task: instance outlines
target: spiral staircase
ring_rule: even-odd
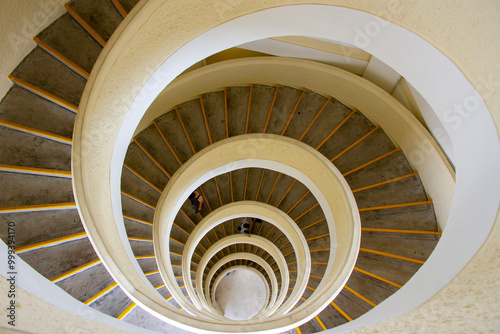
[[[162,297],[177,309],[184,309],[165,284],[157,264],[153,243],[153,220],[160,195],[179,168],[201,151],[229,138],[254,134],[269,134],[288,137],[306,144],[328,159],[343,175],[354,195],[361,219],[362,234],[358,257],[351,276],[340,293],[313,318],[290,332],[311,333],[332,328],[357,318],[375,307],[402,287],[429,257],[440,237],[432,204],[419,178],[401,151],[382,130],[355,108],[350,108],[333,97],[326,97],[305,88],[298,89],[282,85],[269,86],[250,82],[245,86],[228,86],[222,90],[206,93],[166,111],[134,138],[128,147],[121,177],[121,194],[124,222],[131,248],[145,276]],[[37,271],[76,299],[103,313],[146,329],[166,331],[165,324],[137,306],[113,279],[99,259],[82,226],[73,196],[71,173],[71,151],[73,124],[86,81],[100,52],[120,22],[134,6],[136,1],[103,1],[75,0],[66,5],[67,13],[35,37],[37,46],[10,75],[14,85],[0,104],[0,178],[2,185],[0,216],[3,224],[14,220],[17,225],[17,254]],[[318,200],[304,184],[288,175],[264,168],[253,167],[230,171],[209,179],[198,188],[208,205],[197,215],[187,200],[175,216],[174,227],[169,236],[170,260],[177,285],[190,305],[200,298],[210,299],[215,281],[231,269],[243,265],[257,269],[269,286],[269,304],[273,303],[272,294],[279,295],[284,281],[279,261],[263,248],[245,242],[224,247],[208,259],[206,266],[199,266],[204,254],[221,240],[236,235],[241,218],[229,219],[209,230],[196,246],[186,276],[183,270],[183,254],[191,233],[202,220],[216,210],[232,203],[259,202],[275,207],[290,217],[302,232],[310,252],[311,264],[306,288],[293,308],[299,308],[324,281],[325,272],[331,259],[329,227]],[[289,283],[286,298],[291,297],[298,279],[297,256],[291,241],[278,227],[264,220],[261,224],[253,226],[252,234],[274,243],[287,262]],[[218,267],[219,261],[232,255],[248,254],[256,254],[263,262],[237,258]],[[190,295],[186,281],[195,282],[196,295]],[[196,284],[200,274],[206,290]],[[2,229],[0,236],[7,243],[7,236]]]

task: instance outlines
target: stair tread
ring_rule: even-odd
[[[267,117],[272,104],[273,99],[276,89],[276,87],[267,86],[254,84],[252,90],[249,114],[250,116],[248,120],[248,133],[263,133]]]
[[[227,87],[228,123],[228,127],[229,137],[245,134],[247,111],[248,107],[248,101],[250,97],[250,87]],[[241,103],[241,101],[246,101],[247,103]]]
[[[175,111],[171,111],[156,119],[156,122],[159,128],[176,153],[182,163],[185,163],[193,154],[188,141],[185,134],[183,130],[179,119],[177,116]]]
[[[206,117],[212,143],[214,143],[226,138],[226,130],[225,107],[224,92],[222,91],[203,94],[202,96],[203,106],[205,110]]]
[[[80,274],[72,276],[56,283],[61,288],[69,294],[83,303],[113,283],[115,282],[102,263],[86,270]]]
[[[413,177],[407,178],[362,191],[358,192],[354,194],[358,207],[359,208],[363,208],[408,203],[427,201],[428,199],[422,184],[418,175]]]
[[[41,248],[20,254],[19,256],[33,268],[48,279],[53,279],[74,269],[89,263],[97,259],[98,258],[88,238],[84,238],[49,247]],[[50,261],[45,261],[45,259],[50,259]]]
[[[90,73],[102,49],[102,47],[67,13],[61,17],[37,35],[38,38],[65,57],[70,60],[89,73]]]
[[[105,295],[98,299],[89,306],[101,312],[111,316],[116,317],[122,313],[132,302],[123,291],[119,286],[118,286]]]
[[[167,183],[169,179],[138,146],[136,143],[131,143],[127,151],[125,159],[125,164],[131,168],[140,175],[146,179],[160,189],[163,190]]]
[[[0,194],[0,202],[3,207],[9,207],[35,205],[74,202],[71,179],[67,178],[59,178],[48,176],[26,174],[7,172],[0,172],[0,182],[3,190]]]
[[[0,163],[9,165],[60,170],[66,171],[70,171],[71,153],[71,146],[36,136],[0,126],[0,141],[3,143],[0,146]]]
[[[306,90],[302,99],[298,107],[296,112],[293,116],[287,129],[284,135],[295,139],[299,139],[304,133],[309,125],[320,110],[327,100],[327,98],[310,90]]]
[[[106,1],[98,0],[74,0],[69,2],[70,7],[77,12],[81,18],[92,27],[103,39],[107,41],[115,30],[122,20],[122,17],[114,6],[111,1],[107,0]]]
[[[421,266],[420,264],[402,260],[386,257],[379,255],[360,252],[357,259],[356,266],[371,273],[389,280],[400,285],[404,285],[410,278]]]
[[[64,210],[49,210],[41,212],[24,212],[5,214],[0,215],[0,224],[6,226],[9,221],[15,222],[16,226],[16,247],[21,247],[55,239],[69,235],[83,232],[84,229],[76,209],[68,209]],[[7,228],[0,231],[0,236],[7,244]]]
[[[86,83],[86,80],[39,47],[36,47],[18,66],[12,73],[14,77],[33,85],[38,88],[44,91],[54,95],[63,100],[74,105],[78,105]]]
[[[123,168],[122,172],[121,183],[121,189],[128,194],[130,194],[154,206],[156,206],[160,196],[159,192],[147,184],[141,179],[136,175],[126,168]]]
[[[0,104],[0,119],[6,121],[68,138],[72,137],[73,128],[75,117],[74,113],[20,87],[13,86],[4,98]]]

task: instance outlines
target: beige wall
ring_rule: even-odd
[[[500,51],[500,42],[498,38],[500,5],[499,1],[474,1],[470,0],[450,1],[421,0],[417,1],[394,1],[390,0],[373,2],[362,1],[318,0],[303,3],[320,3],[338,5],[357,9],[378,15],[415,33],[435,46],[458,66],[480,94],[486,103],[498,128],[500,124],[500,62],[498,58]],[[451,283],[424,305],[402,316],[356,332],[363,333],[416,332],[414,333],[484,332],[500,330],[500,284],[497,278],[500,277],[500,222],[497,216],[496,224],[489,238],[477,255]],[[38,17],[34,14],[63,1],[58,0],[32,1],[16,1],[12,0],[7,2],[0,13],[1,48],[0,49],[0,90],[5,88],[5,78],[30,48],[29,43],[23,44],[16,41],[27,41],[39,30]],[[39,327],[35,327],[32,322],[27,320],[25,329],[33,331],[58,321],[63,313],[33,296],[25,295],[26,300],[33,301],[33,307],[26,305],[25,309],[31,312]],[[86,325],[79,318],[67,316],[64,325],[76,329]],[[34,33],[29,37],[24,36],[23,29]],[[284,0],[280,3],[297,3],[297,1]],[[256,3],[270,3],[267,1],[256,1]],[[48,7],[38,7],[42,3]],[[9,43],[9,35],[14,42]],[[0,91],[1,97],[5,91]]]
[[[19,63],[37,44],[31,39],[66,11],[63,6],[68,0],[3,0],[0,15],[0,100],[6,94],[11,85],[10,81],[7,77]]]

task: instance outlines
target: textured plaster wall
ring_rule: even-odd
[[[338,0],[293,1],[289,0],[276,1],[256,0],[251,2],[241,1],[231,1],[228,7],[212,12],[199,8],[201,18],[204,14],[219,15],[221,10],[244,9],[237,11],[243,14],[257,10],[270,4],[311,3],[338,5],[365,11],[374,14],[414,32],[437,48],[457,65],[474,86],[486,103],[498,128],[500,124],[500,62],[498,58],[500,51],[500,41],[497,33],[500,29],[500,3],[494,0],[484,1],[463,0],[457,1],[439,1],[431,0],[409,1],[388,0],[375,2]],[[428,302],[411,312],[396,318],[365,329],[359,329],[355,333],[410,332],[418,333],[441,332],[498,332],[500,328],[500,284],[497,279],[500,275],[500,221],[497,216],[496,224],[490,236],[476,256],[450,284]],[[10,44],[6,37],[9,33],[22,31],[23,23],[29,22],[40,4],[54,4],[64,2],[59,0],[31,1],[17,1],[11,0],[4,4],[0,16],[1,45],[0,52],[0,89],[4,89],[5,77],[30,48],[19,44]],[[31,300],[25,308],[31,311],[30,318],[49,324],[57,321],[63,311],[47,304],[33,296],[25,295],[25,300]],[[65,318],[65,328],[74,324],[74,332],[78,333],[78,328],[85,326],[85,321],[68,314]],[[185,1],[185,6],[189,6],[189,1]],[[0,97],[5,93],[1,90]],[[5,291],[3,282],[1,288]],[[28,39],[21,34],[21,38]]]
[[[37,44],[31,39],[42,30],[65,12],[63,5],[68,0],[3,0],[0,15],[0,97],[1,100],[12,84],[7,77],[18,64]]]

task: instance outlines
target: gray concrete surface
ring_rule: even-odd
[[[217,288],[215,295],[217,305],[222,311],[225,317],[235,320],[245,320],[253,318],[265,305],[266,290],[264,284],[257,274],[249,270],[242,269],[238,269],[231,272],[221,280]]]

